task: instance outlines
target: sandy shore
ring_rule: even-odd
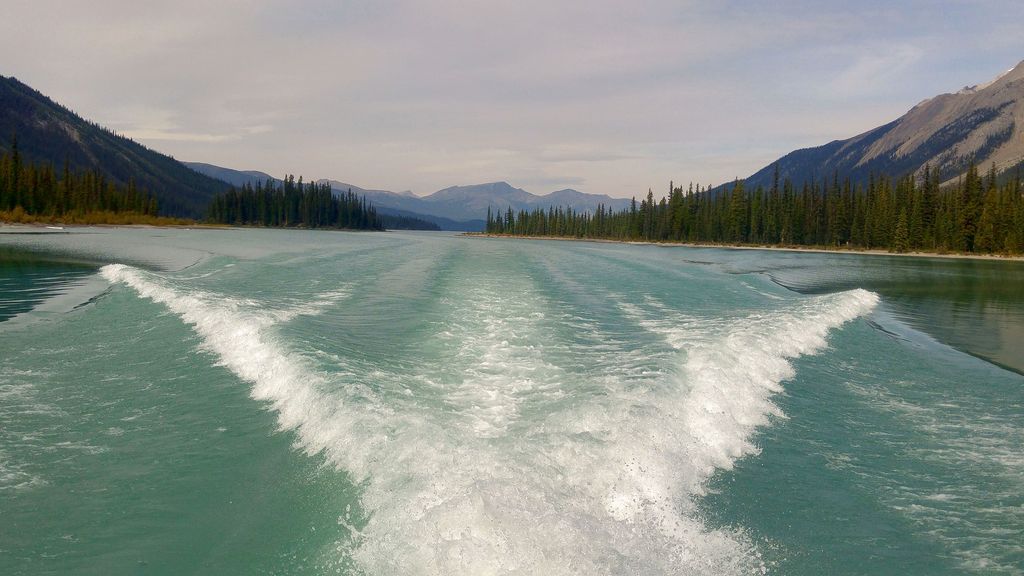
[[[667,242],[652,242],[625,240],[556,237],[552,236],[529,236],[467,232],[462,236],[482,238],[497,238],[531,240],[548,240],[658,246],[671,247],[712,248],[734,250],[763,250],[793,252],[905,257],[954,259],[967,259],[1024,262],[1024,255],[1007,256],[999,255],[924,252],[897,253],[881,250],[837,248],[795,247],[764,245],[744,245],[701,243]]]

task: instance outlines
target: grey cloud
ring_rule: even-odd
[[[987,79],[1019,61],[1018,46],[994,38],[1024,16],[1020,3],[880,2],[679,2],[668,0],[628,3],[606,0],[557,2],[529,0],[477,3],[407,0],[172,2],[13,0],[0,23],[0,51],[17,55],[2,73],[13,74],[84,115],[176,157],[247,169],[340,179],[368,187],[429,192],[455,183],[507,179],[516,185],[586,186],[586,191],[626,197],[664,188],[668,180],[720,182],[747,175],[789,150],[852,135],[895,118],[923,98]]]

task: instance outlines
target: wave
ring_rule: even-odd
[[[650,454],[636,465],[648,471],[666,468],[658,462],[672,461],[665,454],[674,454],[686,460],[691,468],[689,476],[682,477],[668,469],[660,474],[670,479],[656,493],[666,495],[681,491],[696,495],[702,494],[704,483],[716,469],[730,469],[737,458],[758,452],[750,438],[757,427],[768,424],[771,417],[784,417],[771,398],[782,390],[782,382],[794,376],[795,372],[790,360],[819,352],[827,345],[827,336],[830,331],[873,310],[879,300],[876,294],[859,289],[846,292],[809,298],[788,309],[750,315],[729,322],[707,321],[671,312],[662,305],[650,305],[655,311],[646,315],[639,307],[624,304],[623,309],[645,329],[661,336],[667,344],[681,352],[684,358],[678,378],[678,385],[657,400],[670,409],[654,408],[660,413],[653,419],[668,432],[651,445]],[[644,501],[642,494],[650,492],[649,482],[646,487],[629,489],[634,501]]]
[[[348,374],[322,373],[279,341],[273,327],[293,316],[264,311],[248,302],[175,286],[171,280],[121,264],[103,267],[103,276],[169,308],[202,337],[201,346],[252,387],[251,395],[276,412],[280,428],[295,432],[297,447],[309,455],[321,453],[359,486],[362,513],[339,512],[339,539],[321,561],[325,570],[346,567],[354,560],[358,571],[369,574],[735,574],[765,571],[755,548],[740,530],[708,528],[695,504],[711,474],[756,451],[750,440],[753,431],[780,413],[770,400],[794,372],[789,360],[824,349],[828,332],[872,310],[879,298],[863,290],[803,299],[792,307],[725,323],[673,317],[667,309],[634,307],[623,311],[677,350],[678,365],[645,381],[628,380],[617,373],[579,373],[559,365],[556,358],[575,352],[556,332],[559,319],[544,316],[545,300],[526,283],[511,285],[515,280],[485,281],[450,297],[447,323],[436,343],[441,357],[417,374],[401,376],[379,369],[373,378],[403,379],[421,386],[407,403],[387,396]],[[325,306],[309,306],[302,313],[316,314]]]
[[[295,430],[308,452],[315,453],[325,448],[323,422],[332,421],[340,406],[319,394],[317,389],[324,384],[321,376],[304,368],[302,360],[277,344],[269,330],[276,323],[290,319],[297,315],[313,314],[325,307],[324,303],[316,303],[293,312],[262,310],[257,302],[226,297],[201,291],[179,291],[168,285],[168,281],[155,274],[120,264],[101,267],[101,273],[110,283],[122,283],[134,289],[139,295],[164,305],[188,324],[203,338],[201,347],[217,356],[219,363],[253,386],[251,395],[255,400],[267,401],[277,414],[281,430]],[[333,294],[335,302],[343,296],[344,291]]]

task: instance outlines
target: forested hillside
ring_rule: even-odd
[[[173,223],[157,219],[159,208],[157,199],[130,179],[127,185],[118,185],[96,170],[81,170],[73,173],[67,164],[57,170],[53,165],[26,162],[20,153],[16,139],[8,151],[0,153],[0,220],[19,222],[56,222],[94,224]]]
[[[288,176],[281,182],[271,181],[261,182],[253,186],[249,184],[231,190],[214,198],[210,206],[208,216],[211,222],[225,224],[276,227],[337,228],[383,230],[383,224],[376,211],[365,199],[350,192],[342,195],[334,194],[329,184],[312,182],[304,183],[301,177]]]
[[[48,165],[60,168],[66,164],[72,173],[91,172],[118,186],[126,187],[133,181],[135,187],[147,190],[158,199],[161,214],[178,216],[201,217],[213,196],[229,189],[229,184],[198,173],[172,158],[149,149],[83,118],[16,79],[0,76],[0,152],[10,152],[12,136],[16,135],[22,159],[28,164]]]
[[[911,175],[900,178],[873,177],[863,186],[836,174],[826,182],[809,182],[797,188],[789,179],[780,182],[777,170],[771,185],[751,188],[739,180],[723,191],[695,188],[673,188],[669,196],[656,200],[650,191],[645,199],[624,211],[609,211],[600,206],[594,213],[558,209],[488,214],[487,232],[495,234],[657,241],[823,247],[890,250],[894,252],[918,251],[996,254],[1020,254],[1024,249],[1024,201],[1019,173],[1010,178],[999,178],[993,166],[983,178],[974,163],[970,163],[965,176],[953,185],[941,187],[939,169],[928,169],[921,181]]]

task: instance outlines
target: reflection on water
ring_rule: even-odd
[[[884,310],[892,317],[948,345],[1024,375],[1024,262],[1016,261],[927,258],[868,255],[702,248],[675,248],[678,263],[716,265],[735,273],[763,272],[779,284],[800,293],[817,294],[860,288],[882,294]],[[71,250],[66,236],[16,238],[18,244],[30,243],[34,248],[53,248],[51,253],[29,252],[17,246],[0,246],[0,322],[32,309],[44,300],[64,292],[73,281],[95,272],[98,249],[92,244],[127,231],[115,230],[78,235]],[[138,248],[138,238],[120,245],[125,254],[118,256],[122,260],[165,264],[171,268],[183,267],[194,261],[200,253],[178,248],[185,256],[172,263],[165,247],[152,240]],[[205,231],[181,239],[190,240],[195,235],[196,249],[209,239]],[[253,254],[239,253],[244,258]]]
[[[0,246],[0,322],[29,311],[42,302],[50,298],[64,293],[75,281],[95,272],[96,266],[71,260],[57,258]]]
[[[1020,373],[1024,373],[1024,262],[983,260],[765,252],[733,251],[724,264],[736,272],[763,271],[779,284],[801,293],[814,294],[861,287],[882,295],[886,309],[892,316],[946,344]]]

